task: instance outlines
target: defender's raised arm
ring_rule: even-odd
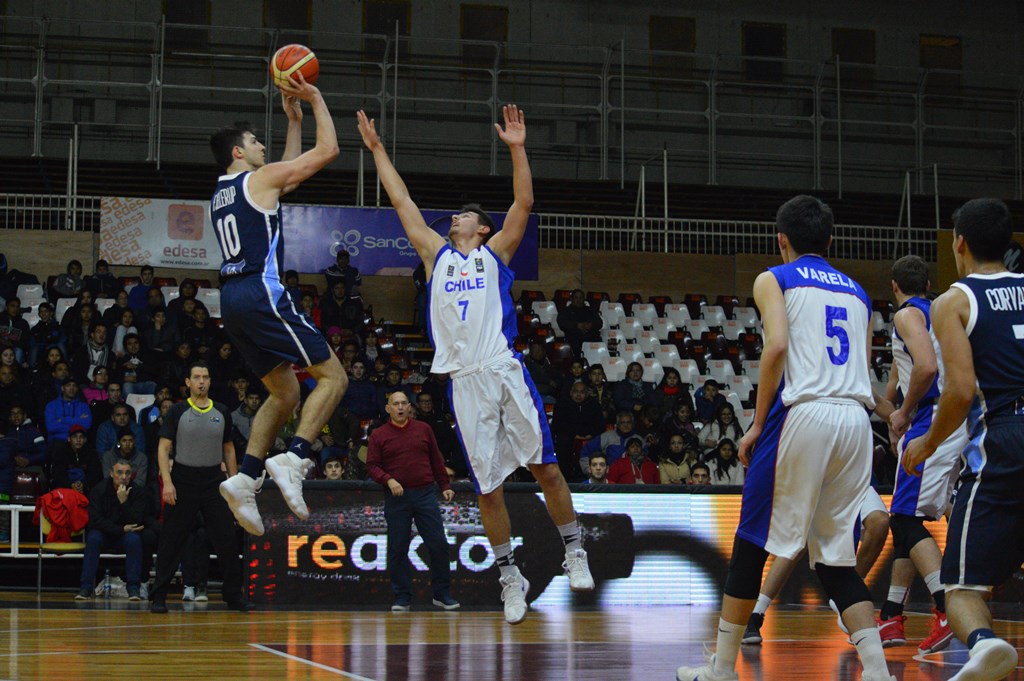
[[[531,170],[525,148],[526,132],[524,113],[514,104],[503,106],[504,128],[498,124],[494,125],[500,139],[508,145],[513,165],[513,179],[514,201],[507,214],[502,228],[489,243],[490,248],[508,265],[524,236],[527,223],[534,201]]]

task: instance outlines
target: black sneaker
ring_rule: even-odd
[[[93,589],[85,588],[81,588],[79,592],[75,596],[75,600],[91,600],[93,597]]]
[[[225,602],[229,609],[244,613],[252,611],[255,607],[255,604],[244,598],[226,600]]]
[[[168,612],[168,609],[165,600],[155,600],[151,602],[149,609],[151,613],[158,614],[164,614]]]
[[[752,613],[749,620],[741,642],[743,644],[760,645],[763,640],[760,631],[764,621],[764,614]]]
[[[140,587],[136,586],[134,587],[130,587],[127,589],[128,595],[128,600],[133,602],[137,602],[142,600],[140,591]]]
[[[397,596],[391,608],[391,612],[409,612],[411,609],[411,598],[408,596]]]
[[[435,595],[432,601],[432,604],[437,607],[448,611],[455,610],[460,608],[460,603],[453,598],[450,594],[442,594],[440,595]]]

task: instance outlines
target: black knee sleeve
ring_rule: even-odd
[[[847,567],[827,566],[818,562],[815,566],[815,570],[827,596],[835,602],[841,613],[854,604],[864,601],[871,601],[871,596],[863,581],[857,574],[854,567]]]
[[[734,541],[733,549],[724,591],[726,595],[743,600],[753,600],[758,598],[763,570],[768,554],[764,549],[748,541],[737,536]]]
[[[922,540],[931,538],[930,532],[923,526],[924,519],[918,517],[901,514],[892,514],[890,521],[890,525],[893,537],[894,549],[894,558],[899,559],[909,558],[911,550]]]

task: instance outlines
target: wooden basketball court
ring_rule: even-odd
[[[487,681],[624,680],[673,679],[678,664],[698,661],[712,645],[719,612],[707,607],[612,608],[601,611],[533,610],[524,623],[514,628],[504,623],[501,613],[488,611],[436,612],[425,606],[404,615],[375,611],[256,611],[245,615],[225,610],[216,597],[210,604],[182,604],[171,599],[169,615],[150,615],[146,604],[121,600],[76,602],[70,594],[47,594],[39,603],[33,594],[0,593],[0,679],[89,681],[171,679],[350,679],[358,681]],[[744,646],[738,669],[743,681],[859,680],[861,668],[829,610],[779,607],[769,611],[763,631],[766,641],[761,647]],[[915,644],[927,633],[929,617],[911,613],[907,623],[908,646],[886,651],[891,672],[901,681],[949,679],[966,659],[966,651],[958,642],[942,653],[918,657]],[[1019,646],[1024,642],[1024,622],[1000,620],[995,629]],[[1009,678],[1024,680],[1021,669]]]

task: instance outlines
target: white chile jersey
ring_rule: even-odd
[[[914,307],[922,312],[937,362],[937,374],[928,390],[922,399],[937,399],[942,391],[944,370],[941,351],[930,322],[930,311],[931,301],[920,297],[911,297],[899,308]],[[893,323],[892,334],[892,342],[893,362],[896,366],[898,374],[898,386],[904,396],[908,393],[914,360]]]
[[[834,268],[821,256],[805,255],[791,263],[770,268],[784,295],[789,328],[789,338],[781,399],[785,406],[817,399],[850,399],[858,401],[868,408],[874,408],[867,353],[868,332],[871,306],[870,301],[859,284]]]
[[[435,373],[455,372],[513,355],[513,344],[517,331],[515,308],[511,292],[514,274],[487,246],[482,246],[465,255],[445,244],[436,257],[429,288],[428,332],[436,353],[430,370]]]

